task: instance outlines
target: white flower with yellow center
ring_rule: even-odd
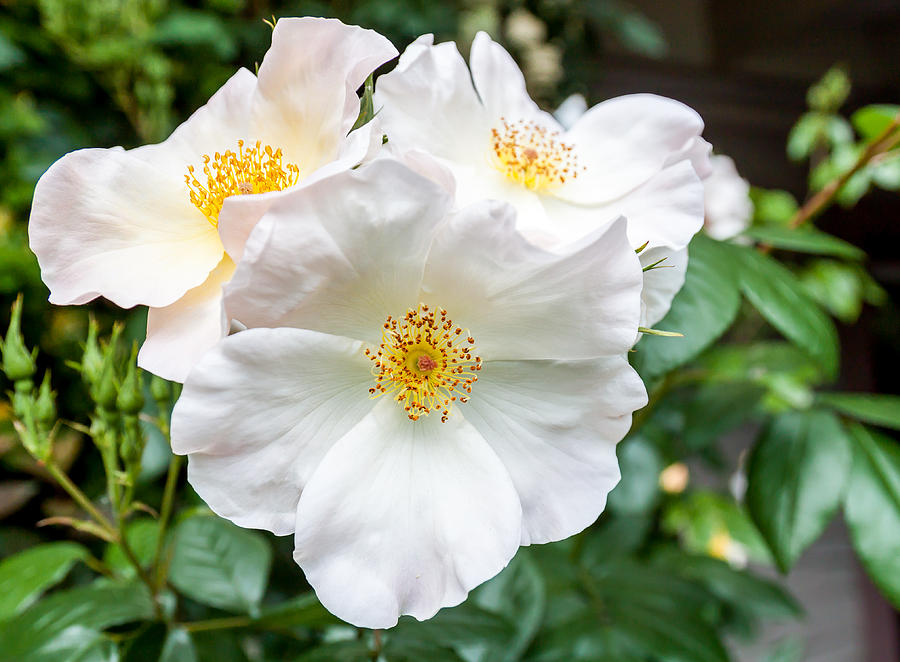
[[[230,279],[248,234],[268,205],[286,190],[360,163],[370,148],[370,128],[350,132],[360,108],[356,91],[371,71],[397,54],[390,42],[376,33],[330,19],[288,18],[279,20],[257,76],[242,68],[163,143],[131,149],[84,149],[65,155],[37,183],[29,226],[30,244],[37,256],[52,304],[82,304],[101,295],[122,307],[149,305],[147,339],[138,358],[141,366],[164,377],[181,381],[198,355],[218,341],[227,327],[221,311],[222,285]]]
[[[444,188],[387,159],[318,181],[274,203],[253,231],[233,280],[226,287],[226,306],[241,310],[250,329],[226,338],[194,366],[172,416],[173,450],[189,456],[188,480],[216,512],[242,526],[295,535],[295,557],[325,607],[358,627],[391,627],[402,613],[423,619],[463,600],[470,589],[501,571],[520,545],[560,540],[593,523],[619,477],[615,448],[630,426],[632,412],[647,402],[643,385],[624,357],[637,335],[641,270],[621,222],[555,254],[533,247],[516,232],[512,207],[487,200],[455,210]]]
[[[566,129],[529,99],[522,73],[508,53],[482,32],[473,41],[469,70],[453,43],[433,44],[432,35],[423,36],[407,48],[394,71],[379,78],[375,94],[380,118],[392,148],[397,152],[427,150],[454,174],[459,204],[485,198],[510,202],[517,210],[519,230],[537,244],[551,249],[589,234],[623,216],[627,218],[629,239],[635,249],[649,242],[642,259],[646,266],[668,256],[667,268],[647,277],[644,324],[660,320],[683,281],[686,256],[673,256],[686,247],[703,222],[703,191],[698,174],[707,174],[709,145],[700,137],[703,122],[695,111],[676,101],[649,94],[622,96],[592,107]]]

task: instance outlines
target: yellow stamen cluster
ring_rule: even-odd
[[[225,199],[229,196],[282,190],[297,183],[299,179],[299,166],[290,163],[284,164],[281,148],[275,149],[268,145],[262,146],[258,140],[254,146],[244,149],[244,140],[239,140],[237,153],[229,150],[220,155],[217,151],[211,159],[207,154],[203,156],[203,174],[206,178],[205,186],[195,175],[195,167],[189,164],[185,177],[191,201],[207,218],[215,228],[218,224],[218,217]]]
[[[383,326],[381,345],[375,352],[368,349],[364,352],[374,363],[375,386],[368,390],[373,399],[387,394],[403,406],[410,420],[416,421],[421,416],[440,411],[442,423],[447,421],[452,403],[467,402],[483,360],[474,354],[474,340],[467,331],[451,322],[445,309],[430,310],[428,305],[420,304],[417,309],[409,311],[399,320],[389,316]]]
[[[567,180],[576,178],[584,168],[579,166],[572,146],[561,141],[559,132],[552,131],[534,122],[521,120],[509,123],[505,118],[501,118],[501,127],[492,129],[491,143],[492,147],[491,159],[494,166],[511,179],[534,191],[546,190],[564,184]]]

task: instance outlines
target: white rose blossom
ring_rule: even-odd
[[[444,188],[395,161],[383,160],[325,178],[275,201],[250,235],[234,277],[226,287],[226,309],[240,310],[249,329],[228,337],[201,358],[188,377],[172,418],[172,450],[189,455],[188,480],[214,511],[240,525],[295,535],[295,557],[325,608],[357,627],[390,628],[403,613],[422,620],[464,600],[469,590],[501,571],[521,545],[559,540],[584,529],[597,518],[619,476],[615,448],[630,426],[632,412],[646,403],[644,386],[625,358],[639,327],[641,268],[620,221],[552,254],[533,246],[515,231],[514,209],[504,203],[483,200],[457,209]]]
[[[228,327],[221,311],[222,285],[230,279],[250,230],[269,204],[286,190],[359,163],[370,151],[369,127],[348,134],[359,112],[357,89],[374,69],[398,54],[388,40],[376,33],[330,19],[288,18],[278,21],[257,76],[242,68],[164,142],[131,149],[83,149],[63,156],[41,178],[36,188],[29,227],[30,245],[37,256],[52,304],[80,304],[102,296],[122,307],[149,305],[147,337],[139,356],[139,365],[170,380],[182,381],[194,360],[223,336]]]
[[[704,124],[697,113],[677,101],[645,93],[612,99],[590,108],[566,130],[549,114],[540,110],[528,95],[522,73],[510,55],[484,33],[479,33],[472,44],[469,69],[452,42],[434,45],[431,34],[418,38],[402,55],[395,70],[379,78],[375,93],[381,121],[394,151],[423,150],[435,155],[455,176],[460,205],[483,198],[507,201],[517,209],[519,230],[537,244],[551,249],[586,235],[622,216],[627,218],[629,238],[634,249],[650,242],[640,258],[645,267],[665,257],[667,267],[648,277],[643,324],[650,325],[662,318],[683,281],[687,255],[678,256],[703,223],[703,192],[700,176],[707,174],[709,145],[700,137]]]
[[[749,227],[753,213],[753,204],[749,197],[750,185],[748,181],[740,176],[731,157],[716,154],[710,158],[712,173],[704,180],[705,206],[705,232],[714,239],[725,240],[737,236]]]

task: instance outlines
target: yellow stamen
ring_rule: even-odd
[[[374,363],[375,386],[368,390],[373,399],[387,394],[403,406],[410,420],[416,421],[421,416],[440,411],[442,423],[447,421],[452,403],[466,403],[482,366],[482,359],[474,354],[474,340],[466,330],[455,325],[443,309],[431,310],[423,303],[414,310],[409,310],[400,321],[389,315],[383,326],[381,345],[376,351],[368,349],[364,352]]]
[[[494,167],[511,179],[534,191],[540,191],[555,188],[576,177],[584,168],[579,166],[572,146],[561,141],[560,134],[534,122],[521,120],[511,123],[501,117],[501,127],[492,129],[492,148],[491,159]]]
[[[229,196],[270,192],[287,188],[299,182],[299,167],[291,163],[284,163],[281,148],[275,149],[268,145],[262,146],[258,140],[253,147],[245,149],[243,140],[238,140],[238,153],[229,150],[220,155],[217,151],[211,159],[209,155],[203,155],[203,174],[207,177],[205,186],[196,178],[194,165],[189,165],[185,177],[191,202],[203,213],[215,228],[218,224],[218,217],[225,199]]]

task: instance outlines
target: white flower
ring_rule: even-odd
[[[384,129],[396,150],[421,149],[433,153],[454,173],[460,204],[483,198],[503,200],[516,206],[519,230],[537,244],[550,248],[583,236],[623,215],[628,219],[628,237],[635,249],[649,241],[649,248],[663,248],[663,258],[683,249],[703,224],[703,192],[698,174],[706,175],[709,145],[699,137],[704,124],[696,112],[679,102],[648,94],[619,97],[592,107],[567,131],[529,98],[521,72],[509,54],[482,32],[473,41],[470,59],[471,74],[453,43],[434,45],[432,35],[424,35],[406,49],[394,71],[379,78],[376,96]],[[660,312],[658,304],[645,312],[645,323],[657,322],[669,307],[670,296]],[[683,270],[663,269],[674,284],[668,288],[673,293],[683,284]]]
[[[53,304],[82,304],[100,295],[125,308],[141,304],[149,306],[147,339],[138,358],[141,366],[164,377],[182,381],[194,359],[223,335],[227,327],[221,311],[221,285],[231,277],[249,231],[280,190],[358,164],[370,148],[367,129],[348,134],[360,110],[356,90],[373,69],[398,54],[391,44],[377,33],[326,19],[290,18],[278,21],[257,77],[243,68],[164,142],[131,149],[82,149],[58,160],[37,183],[29,226],[30,244],[37,257]]]
[[[327,609],[358,627],[391,627],[402,613],[423,619],[464,600],[468,591],[505,567],[519,545],[559,540],[594,522],[619,476],[614,447],[630,427],[631,413],[647,401],[643,385],[624,357],[637,335],[641,270],[621,222],[555,254],[537,249],[516,234],[512,207],[485,200],[452,212],[452,197],[442,188],[395,161],[383,160],[323,179],[274,203],[252,233],[233,280],[226,287],[226,306],[240,308],[250,329],[226,338],[195,365],[173,414],[173,450],[189,456],[189,482],[216,512],[242,526],[295,535],[295,559]]]
[[[753,204],[749,198],[750,184],[740,176],[732,159],[724,155],[715,155],[710,158],[712,173],[703,181],[705,198],[705,232],[712,237],[719,240],[729,239],[741,233],[749,226],[753,213]]]

